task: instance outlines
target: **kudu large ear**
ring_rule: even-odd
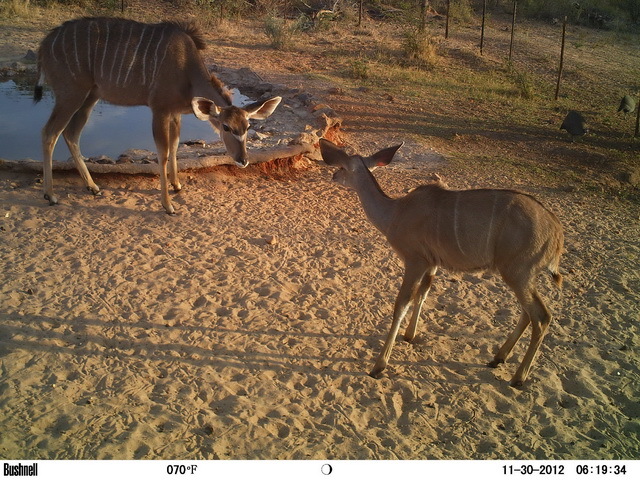
[[[348,154],[331,142],[325,139],[320,139],[319,143],[320,147],[321,154],[324,161],[329,165],[339,167],[346,167],[349,159],[350,158]]]
[[[363,159],[366,166],[371,170],[375,169],[377,167],[385,166],[389,164],[392,160],[394,156],[397,151],[404,143],[383,149],[372,155]]]
[[[213,117],[217,117],[221,111],[214,102],[210,100],[203,97],[194,97],[191,102],[193,111],[197,118],[203,121],[209,121]]]
[[[248,118],[251,118],[259,120],[263,120],[270,116],[274,111],[281,101],[283,99],[278,96],[270,99],[262,103],[258,102],[242,107],[247,113]]]

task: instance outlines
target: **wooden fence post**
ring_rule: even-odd
[[[450,0],[447,0],[446,13],[445,33],[445,39],[447,39],[449,35],[449,31],[450,7]]]
[[[555,100],[558,100],[562,74],[563,68],[564,59],[565,43],[567,16],[565,16],[563,20],[562,42],[561,47],[560,63],[559,66],[557,82],[555,94]]]
[[[420,0],[421,1],[420,14],[420,32],[424,32],[426,29],[427,18],[427,14],[429,6],[429,0]]]
[[[483,0],[482,21],[481,29],[480,50],[480,54],[483,55],[483,47],[484,41],[485,27],[486,7],[486,0]]]
[[[636,137],[640,135],[640,102],[638,102],[636,107],[637,113],[635,129],[634,137]]]
[[[511,35],[508,61],[509,65],[511,64],[512,60],[513,46],[514,40],[514,34],[516,18],[517,4],[517,0],[514,0],[513,5],[512,23],[511,28]]]

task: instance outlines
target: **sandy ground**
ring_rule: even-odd
[[[177,458],[294,459],[317,458],[378,459],[459,458],[638,458],[638,419],[638,216],[606,201],[563,192],[533,191],[558,213],[566,228],[567,251],[563,258],[564,289],[559,293],[545,277],[540,287],[556,317],[528,383],[521,392],[507,385],[525,347],[519,343],[511,360],[495,371],[484,366],[517,320],[518,305],[499,278],[485,274],[440,274],[427,304],[424,325],[415,344],[399,341],[384,379],[375,380],[367,376],[389,326],[392,305],[402,274],[401,264],[365,218],[353,194],[331,183],[329,167],[316,166],[289,179],[270,179],[260,175],[184,174],[186,187],[174,200],[179,214],[173,218],[161,212],[156,178],[99,176],[106,195],[96,198],[86,193],[78,177],[66,174],[55,179],[62,204],[48,208],[32,175],[3,172],[0,178],[0,255],[3,281],[0,290],[0,455],[4,458]],[[438,168],[438,163],[402,158],[378,176],[385,189],[396,196]]]
[[[638,205],[573,188],[553,188],[481,168],[463,177],[425,145],[409,144],[400,151],[397,163],[375,172],[384,190],[396,197],[440,172],[451,187],[515,187],[533,194],[557,213],[565,228],[566,250],[560,267],[566,281],[561,292],[544,276],[539,287],[555,317],[526,386],[520,391],[507,386],[529,340],[526,333],[509,362],[495,370],[485,367],[520,315],[517,303],[500,278],[492,275],[441,272],[427,301],[421,329],[415,344],[398,341],[383,379],[375,380],[367,376],[390,326],[392,307],[402,277],[402,265],[381,236],[367,221],[354,194],[331,183],[331,168],[312,161],[308,169],[275,178],[253,171],[239,176],[223,172],[182,172],[183,191],[173,199],[178,215],[171,217],[161,211],[158,179],[144,176],[95,176],[105,195],[95,198],[86,192],[77,174],[56,175],[54,181],[61,205],[48,207],[36,174],[0,173],[0,458],[65,459],[638,459],[640,447],[640,377],[638,369],[640,290]],[[345,133],[344,140],[366,153],[403,139],[392,133],[383,141],[365,131]]]

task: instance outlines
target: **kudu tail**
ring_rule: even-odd
[[[43,94],[43,86],[42,86],[38,84],[38,85],[35,86],[34,91],[34,95],[33,100],[34,98],[34,103],[38,103],[42,98]]]
[[[560,256],[558,255],[547,267],[551,275],[554,282],[558,288],[562,288],[563,277],[559,270],[559,266]]]
[[[551,260],[547,268],[550,272],[556,286],[560,289],[562,288],[563,277],[560,272],[560,266],[559,268],[562,253],[564,249],[564,236],[561,225],[555,214],[549,210],[546,210],[550,212],[556,224],[555,245],[552,250],[552,255]]]
[[[38,80],[34,88],[34,98],[33,96],[34,103],[37,103],[42,99],[43,95],[44,76],[42,72],[41,71],[39,61],[38,63],[38,67],[37,72],[38,76]]]

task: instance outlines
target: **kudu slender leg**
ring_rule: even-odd
[[[532,363],[544,337],[551,320],[551,316],[544,303],[536,291],[531,278],[522,282],[516,282],[503,275],[503,279],[514,291],[522,309],[521,317],[515,329],[507,338],[494,357],[493,361],[487,364],[491,367],[496,367],[500,364],[505,362],[517,342],[530,323],[532,327],[531,340],[528,348],[520,365],[511,380],[510,385],[514,387],[522,386],[530,370]]]
[[[50,205],[54,205],[58,203],[58,199],[53,192],[53,180],[52,175],[53,153],[56,144],[60,135],[67,126],[74,114],[80,109],[88,94],[77,94],[68,97],[64,97],[56,92],[56,101],[52,112],[42,131],[43,165],[44,198],[48,200]]]
[[[375,378],[379,378],[381,373],[386,368],[402,321],[408,310],[411,306],[412,301],[416,295],[416,291],[419,285],[426,273],[427,267],[419,262],[406,262],[403,281],[394,306],[393,320],[391,329],[388,335],[383,349],[369,375]]]
[[[170,126],[169,165],[169,180],[173,187],[175,192],[179,192],[182,188],[178,177],[177,156],[177,151],[179,144],[179,139],[181,124],[181,115],[177,114],[171,119]]]
[[[525,331],[532,320],[530,307],[532,303],[535,290],[535,286],[532,284],[535,280],[535,275],[531,275],[531,267],[522,262],[518,264],[507,264],[502,266],[499,270],[501,277],[510,289],[514,292],[522,311],[520,318],[515,328],[509,335],[504,343],[495,355],[493,360],[487,364],[489,367],[494,368],[505,362],[514,347]]]
[[[547,331],[551,320],[551,316],[545,305],[535,290],[532,294],[533,299],[528,310],[531,319],[532,331],[531,338],[529,346],[520,365],[511,380],[510,385],[513,387],[521,387],[526,379],[528,375],[535,357]]]
[[[417,328],[423,304],[430,290],[437,268],[433,266],[423,278],[416,294],[414,308],[409,325],[404,335],[404,340],[408,342],[412,342],[416,336]]]
[[[493,360],[487,366],[494,368],[505,362],[515,345],[521,337],[531,322],[531,307],[533,299],[532,293],[535,289],[531,285],[531,278],[528,276],[523,279],[519,279],[517,275],[514,276],[508,273],[512,270],[517,272],[522,270],[514,268],[512,269],[504,269],[500,272],[503,279],[515,294],[522,310],[520,318],[515,328],[511,333],[495,355]],[[524,264],[519,267],[524,268]]]
[[[161,189],[161,202],[167,213],[171,215],[176,213],[171,203],[168,192],[167,170],[167,166],[169,154],[170,138],[170,124],[171,120],[170,115],[163,112],[154,112],[153,116],[152,125],[153,134],[156,145],[158,158]]]
[[[49,201],[49,205],[55,205],[58,203],[58,199],[53,192],[52,167],[53,160],[52,159],[52,155],[60,133],[45,133],[46,127],[43,130],[42,138],[43,158],[43,172],[44,198]]]
[[[490,368],[495,368],[506,361],[513,348],[528,326],[530,322],[529,314],[523,310],[519,321],[512,333],[507,338],[504,344],[503,344],[495,355],[493,360],[488,365]]]
[[[95,184],[87,168],[80,150],[79,143],[80,135],[89,118],[92,110],[99,99],[99,97],[95,90],[92,90],[87,97],[82,105],[73,116],[63,131],[63,135],[78,171],[83,179],[87,189],[95,195],[100,195],[100,188]]]

